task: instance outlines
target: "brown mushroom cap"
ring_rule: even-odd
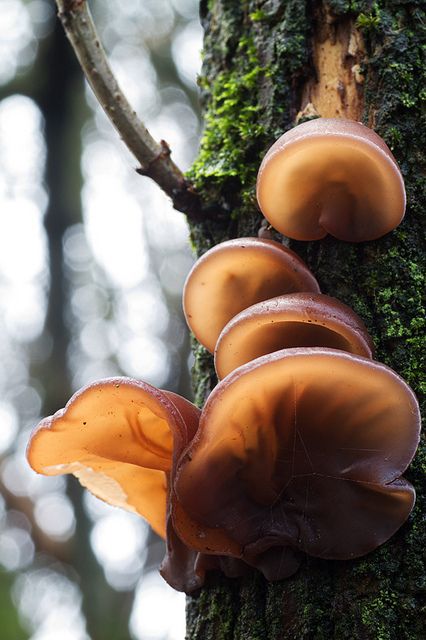
[[[303,123],[287,132],[273,144],[264,158],[259,171],[257,185],[257,196],[260,207],[265,217],[277,230],[289,237],[299,240],[315,240],[323,238],[328,233],[341,240],[359,242],[378,238],[395,228],[402,220],[405,210],[405,192],[403,179],[393,155],[383,140],[372,130],[358,122],[348,120],[320,118]]]
[[[368,358],[372,357],[373,343],[362,320],[346,305],[334,298],[322,294],[310,293],[295,293],[274,298],[249,307],[230,320],[219,336],[215,351],[215,366],[219,378],[223,378],[236,368],[263,355],[286,348],[297,347],[325,347],[339,349]]]
[[[386,541],[406,520],[414,504],[415,494],[412,485],[400,477],[412,459],[419,441],[420,417],[415,396],[403,380],[389,368],[374,361],[333,349],[311,348],[295,348],[269,354],[240,367],[219,383],[210,396],[202,413],[199,429],[176,469],[174,489],[182,508],[199,527],[198,537],[201,551],[203,527],[220,531],[243,550],[242,558],[278,579],[286,575],[295,565],[294,550],[321,558],[342,559],[364,555]],[[290,559],[277,574],[277,553],[288,548]],[[185,527],[180,523],[177,532],[185,541]]]
[[[298,291],[319,292],[318,283],[303,261],[293,252],[275,241],[253,238],[241,238],[219,244],[207,252],[196,262],[186,281],[183,296],[183,307],[187,322],[196,337],[210,352],[214,350],[218,336],[223,328],[231,318],[242,310],[255,303],[282,294]]]
[[[166,505],[168,496],[167,477],[172,469],[174,456],[173,445],[179,454],[197,429],[199,410],[183,398],[172,393],[161,391],[144,382],[125,378],[112,378],[97,382],[82,389],[73,396],[64,409],[41,421],[32,433],[27,452],[28,462],[34,470],[45,475],[74,474],[93,494],[107,502],[142,515],[159,535],[165,537],[166,517]]]

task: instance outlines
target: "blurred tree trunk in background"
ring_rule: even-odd
[[[66,321],[66,311],[69,306],[69,283],[67,283],[63,244],[66,231],[74,224],[81,222],[81,189],[82,183],[80,163],[74,159],[81,157],[81,129],[88,114],[84,107],[83,80],[81,70],[65,37],[60,22],[56,21],[54,30],[44,46],[44,64],[45,76],[35,97],[44,116],[47,153],[45,178],[49,196],[49,202],[45,218],[45,225],[48,242],[50,281],[47,317],[45,329],[52,342],[52,350],[41,375],[46,391],[43,414],[51,415],[60,407],[64,406],[72,393],[67,354],[71,341],[71,333]],[[91,640],[126,639],[130,637],[127,624],[133,599],[133,592],[117,592],[109,586],[95,557],[90,542],[90,521],[83,507],[83,491],[79,484],[70,480],[67,491],[74,508],[77,526],[69,556],[65,560],[77,571],[83,600],[82,606]]]
[[[203,75],[200,82],[204,97],[205,129],[201,152],[190,174],[198,188],[217,210],[216,218],[192,227],[192,237],[199,255],[213,245],[230,237],[256,235],[261,221],[255,199],[256,172],[264,152],[277,137],[303,119],[315,115],[353,118],[373,128],[385,139],[399,162],[406,182],[408,205],[405,219],[398,229],[377,241],[354,245],[327,238],[318,242],[290,242],[290,246],[306,261],[320,282],[321,290],[347,303],[363,318],[376,343],[376,359],[392,367],[421,395],[424,313],[421,296],[424,289],[424,257],[420,216],[426,208],[424,169],[425,130],[424,85],[420,80],[422,72],[421,44],[425,39],[425,1],[273,0],[202,0],[201,13],[206,34]],[[417,505],[407,524],[385,545],[361,560],[330,563],[310,558],[294,577],[279,583],[268,583],[259,575],[232,581],[214,575],[199,595],[188,600],[188,638],[200,640],[360,639],[364,640],[423,639],[426,625],[424,477],[425,457],[421,450],[406,476],[417,488]],[[211,358],[202,347],[196,347],[195,374],[197,400],[201,405],[215,383]]]

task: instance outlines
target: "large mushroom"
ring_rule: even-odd
[[[197,261],[186,280],[183,296],[183,307],[187,322],[196,337],[209,351],[213,352],[220,332],[230,319],[244,309],[256,303],[279,295],[298,291],[311,292],[319,292],[318,283],[303,261],[292,251],[274,241],[254,238],[240,238],[222,243],[212,248]]]
[[[203,584],[206,570],[221,568],[229,575],[240,575],[246,565],[237,559],[203,557],[196,549],[190,548],[176,535],[171,515],[174,504],[178,515],[179,510],[172,489],[174,469],[177,461],[197,430],[200,411],[188,401],[173,392],[159,390],[144,382],[126,378],[109,378],[84,387],[71,398],[64,409],[41,421],[33,431],[28,445],[27,456],[31,467],[39,473],[46,475],[72,474],[96,496],[110,504],[137,513],[145,518],[157,534],[166,539],[167,551],[160,571],[170,585],[189,594]]]
[[[222,331],[217,342],[215,352],[215,366],[219,378],[223,378],[236,368],[263,355],[286,348],[297,347],[325,347],[339,349],[358,355],[371,358],[373,347],[372,341],[363,322],[351,308],[336,299],[322,294],[310,293],[295,293],[281,296],[253,305],[232,318]]]
[[[371,129],[358,122],[348,120],[320,118],[303,123],[288,131],[274,143],[265,156],[259,170],[257,185],[257,196],[260,207],[266,219],[279,231],[289,237],[298,240],[316,240],[330,234],[341,240],[359,242],[378,238],[395,228],[402,220],[405,210],[405,192],[403,179],[395,159],[385,142]]]
[[[110,378],[89,385],[74,394],[64,409],[41,421],[33,431],[28,445],[27,456],[30,466],[39,473],[46,475],[72,474],[95,495],[108,503],[139,514],[144,517],[161,537],[166,538],[166,515],[168,492],[168,478],[172,470],[174,459],[191,440],[198,426],[199,410],[188,401],[174,393],[159,390],[144,382],[126,378]]]
[[[268,354],[233,371],[212,392],[203,410],[198,431],[177,466],[174,489],[181,508],[181,517],[175,520],[177,534],[186,542],[185,512],[190,523],[197,522],[197,531],[189,545],[201,552],[227,554],[227,546],[238,545],[242,559],[258,568],[270,579],[280,579],[296,571],[299,553],[327,559],[350,559],[366,554],[389,539],[410,515],[416,495],[411,484],[401,477],[413,457],[419,440],[420,418],[415,396],[403,380],[389,368],[372,360],[333,349],[313,348],[294,348]],[[212,548],[212,530],[223,539]]]

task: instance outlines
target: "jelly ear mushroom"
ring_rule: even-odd
[[[220,332],[230,319],[242,310],[256,303],[278,295],[298,291],[319,292],[318,283],[303,261],[292,251],[274,241],[254,238],[242,238],[221,243],[208,251],[197,261],[186,280],[183,296],[183,307],[187,322],[195,337],[212,353]]]
[[[90,385],[82,389],[73,396],[64,409],[41,421],[32,433],[27,450],[27,456],[30,466],[39,473],[49,475],[73,474],[79,479],[80,483],[101,499],[111,504],[139,514],[145,518],[160,536],[165,537],[166,517],[166,507],[168,499],[168,481],[176,456],[188,443],[197,429],[199,412],[191,403],[173,393],[161,391],[146,383],[125,378],[111,378]]]
[[[318,240],[329,234],[341,240],[356,242],[377,239],[393,229],[401,222],[405,211],[405,192],[403,178],[394,157],[384,141],[372,130],[358,122],[341,119],[327,119],[319,118],[299,125],[287,132],[273,144],[264,158],[259,171],[257,183],[257,196],[260,207],[266,219],[281,233],[296,240]]]
[[[297,563],[294,553],[300,552],[324,559],[348,559],[366,554],[389,539],[410,515],[415,499],[414,488],[401,476],[412,459],[419,441],[420,417],[415,396],[403,380],[389,368],[372,360],[333,349],[311,348],[293,348],[263,356],[233,371],[213,390],[203,410],[198,431],[176,468],[174,489],[181,506],[201,528],[214,528],[242,548],[242,559],[259,568],[264,574],[279,579],[293,571]],[[282,567],[277,573],[277,559],[281,549]]]
[[[219,378],[223,378],[236,368],[263,355],[286,348],[299,347],[323,347],[339,349],[368,358],[372,357],[373,343],[361,319],[347,306],[336,299],[322,294],[295,293],[274,298],[249,307],[230,320],[221,333],[215,349],[215,366]]]

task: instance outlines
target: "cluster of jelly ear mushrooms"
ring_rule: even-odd
[[[267,300],[270,283],[268,271],[259,267],[272,246],[284,261],[293,259],[292,252],[272,241],[245,238],[223,243],[205,254],[189,275],[183,295],[187,321],[197,337],[213,353],[219,381],[202,410],[199,429],[178,463],[173,485],[178,510],[174,522],[178,537],[196,552],[224,557],[235,557],[260,570],[268,580],[278,580],[295,573],[305,555],[327,559],[352,559],[366,554],[389,539],[407,519],[414,505],[415,493],[412,485],[401,476],[414,456],[419,441],[420,419],[416,398],[405,382],[391,369],[373,360],[373,343],[362,320],[345,304],[318,292],[318,284],[298,258],[298,282],[303,292],[281,293],[294,290],[293,269],[287,283],[282,272],[279,287],[281,294]],[[216,258],[223,253],[223,271]],[[255,300],[262,300],[240,311],[241,307]],[[249,288],[253,274],[255,287]]]
[[[241,238],[219,244],[205,254],[196,262],[185,283],[183,297],[183,308],[188,325],[199,342],[205,346],[214,356],[216,371],[220,379],[225,377],[234,369],[263,355],[287,348],[300,347],[326,347],[340,349],[356,355],[373,358],[373,343],[362,320],[347,306],[334,298],[321,294],[318,283],[306,265],[294,252],[272,240],[253,238]]]
[[[177,525],[178,534],[200,553],[212,548],[211,531],[226,533],[222,549],[215,547],[215,553],[226,553],[225,547],[238,543],[241,558],[260,569],[268,579],[280,579],[296,571],[301,552],[321,558],[346,559],[366,554],[387,540],[408,518],[415,500],[414,488],[401,476],[414,456],[419,441],[420,421],[418,405],[412,391],[394,371],[373,360],[373,343],[362,320],[345,304],[321,293],[317,281],[297,255],[272,240],[245,238],[225,242],[208,251],[195,265],[184,287],[183,305],[187,322],[198,341],[213,353],[219,382],[202,410],[200,427],[183,460],[179,464],[174,486],[181,506],[198,522],[197,534],[191,537]],[[380,237],[398,225],[405,212],[405,193],[402,175],[388,147],[378,135],[360,123],[321,118],[301,125],[283,135],[266,154],[259,171],[257,191],[260,208],[268,222],[288,237],[300,240],[320,239],[329,233],[342,240],[357,242]]]
[[[63,410],[41,422],[32,434],[28,449],[28,461],[36,471],[49,475],[72,473],[100,499],[142,515],[167,542],[167,553],[161,572],[173,587],[189,593],[203,584],[206,570],[219,568],[228,576],[240,575],[253,565],[272,581],[295,573],[304,555],[339,560],[364,555],[386,541],[408,517],[415,500],[414,488],[402,476],[418,445],[420,422],[418,406],[411,390],[392,370],[374,361],[372,342],[361,319],[343,303],[321,294],[317,281],[298,255],[274,241],[246,238],[226,242],[211,249],[196,263],[185,284],[183,304],[188,323],[198,340],[213,354],[219,381],[201,412],[182,397],[129,378],[114,378],[91,384],[75,394]],[[403,217],[405,198],[402,178],[390,151],[376,134],[356,122],[319,120],[301,125],[283,136],[266,155],[259,172],[258,201],[267,220],[290,237],[309,239],[322,237],[328,232],[347,240],[358,241],[384,234]],[[324,161],[312,163],[312,145],[318,145]],[[367,173],[376,189],[364,186]],[[300,179],[308,184],[304,190],[296,186]],[[285,205],[271,206],[279,196]]]

